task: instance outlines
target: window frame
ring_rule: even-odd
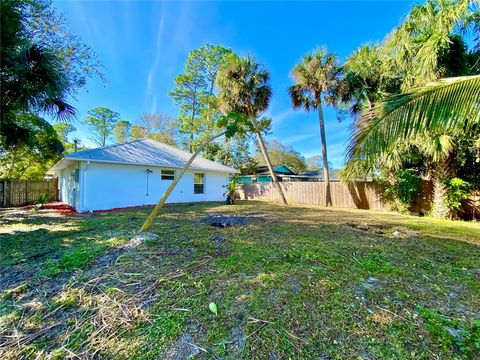
[[[167,169],[161,169],[160,174],[162,182],[163,180],[167,181],[171,181],[175,180],[176,176],[176,172],[175,170]],[[166,174],[164,175],[164,171],[167,172],[171,172],[174,174]],[[172,177],[173,175],[173,178],[164,178],[164,176],[169,177]]]
[[[195,172],[193,175],[193,194],[196,195],[200,195],[205,194],[205,190],[206,174],[203,172]],[[201,183],[197,183],[196,180],[196,175],[201,175],[202,177],[203,182]],[[197,185],[202,185],[202,192],[197,192],[197,190],[196,186],[199,186]]]

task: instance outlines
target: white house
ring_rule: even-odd
[[[79,212],[110,209],[115,208],[156,204],[174,178],[190,157],[190,153],[151,139],[141,139],[135,141],[83,151],[67,155],[50,169],[49,173],[58,176],[60,200],[72,206]],[[225,187],[229,181],[229,177],[238,171],[232,168],[206,159],[199,156],[194,161],[168,198],[166,203],[210,201],[220,201],[225,199]]]

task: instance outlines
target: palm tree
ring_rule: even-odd
[[[0,11],[2,15],[1,27],[0,68],[1,85],[0,90],[0,143],[4,143],[8,147],[25,142],[32,132],[29,128],[21,124],[20,118],[22,114],[30,113],[50,115],[64,121],[72,118],[76,110],[64,100],[71,94],[72,86],[71,81],[65,71],[65,60],[58,52],[48,47],[38,44],[38,39],[29,39],[25,24],[29,21],[23,12],[25,3],[20,1],[1,1],[0,6]]]
[[[475,124],[480,123],[480,75],[453,78],[447,78],[401,94],[391,96],[380,102],[369,111],[359,118],[348,146],[347,155],[348,160],[363,156],[365,159],[387,151],[400,139],[406,140],[422,133],[439,130],[446,131],[467,131]]]
[[[322,102],[326,104],[335,104],[336,92],[340,82],[340,69],[336,55],[323,47],[310,54],[305,55],[300,63],[294,67],[292,73],[295,84],[289,88],[289,93],[294,109],[303,108],[307,111],[314,109],[318,111],[322,152],[326,199],[326,206],[332,205],[331,197],[329,171],[328,166],[327,149],[323,111]]]
[[[233,54],[222,68],[221,68],[217,78],[218,96],[220,107],[224,112],[235,112],[246,115],[249,120],[251,131],[256,134],[257,141],[269,170],[274,185],[278,190],[283,204],[287,204],[286,198],[275,174],[262,136],[262,122],[259,115],[267,109],[272,95],[270,83],[270,76],[267,70],[252,57],[239,57]]]
[[[433,205],[433,215],[437,217],[447,217],[451,215],[446,203],[446,188],[443,181],[451,175],[452,170],[449,160],[454,147],[452,139],[459,133],[467,134],[480,124],[480,75],[466,77],[454,78],[448,78],[402,94],[392,96],[377,105],[358,120],[356,128],[348,146],[347,158],[354,168],[356,159],[362,159],[362,162],[371,167],[380,159],[391,158],[399,144],[415,144],[420,151],[427,159],[428,175],[434,184]]]

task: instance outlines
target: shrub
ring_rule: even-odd
[[[393,183],[388,183],[387,187],[384,194],[390,208],[396,211],[407,212],[412,204],[413,200],[419,195],[420,178],[416,175],[412,169],[405,169],[397,172]]]
[[[461,201],[467,199],[469,195],[470,183],[459,178],[454,178],[450,179],[447,179],[443,181],[446,186],[447,190],[447,204],[450,210],[457,213],[461,211]]]

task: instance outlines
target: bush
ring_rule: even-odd
[[[447,204],[450,210],[457,213],[461,211],[461,201],[467,199],[469,195],[470,187],[470,183],[459,178],[453,178],[451,179],[447,179],[443,181],[446,186],[447,190]]]
[[[387,187],[384,193],[386,199],[387,199],[389,207],[393,210],[401,212],[407,212],[411,206],[413,201],[419,194],[420,178],[416,175],[412,169],[403,169],[394,174],[395,178],[394,183],[388,183]]]

